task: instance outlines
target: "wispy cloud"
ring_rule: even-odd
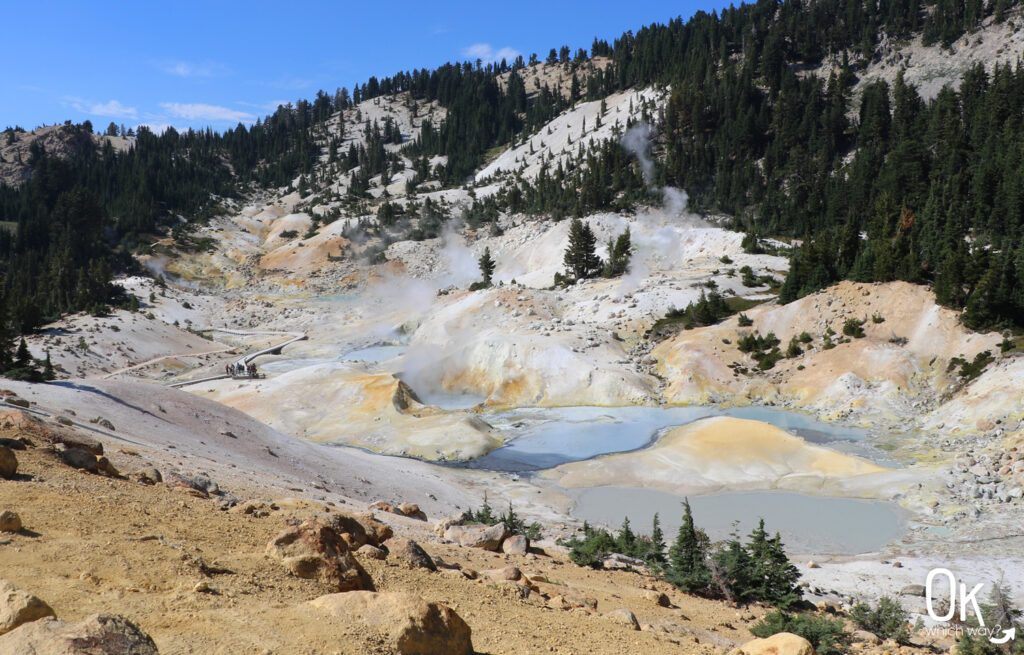
[[[104,103],[97,103],[81,99],[81,98],[72,97],[67,99],[71,106],[77,110],[84,113],[97,116],[134,119],[138,117],[138,110],[134,107],[126,106],[114,99]]]
[[[175,117],[190,120],[244,122],[253,121],[256,117],[250,113],[221,106],[198,103],[159,103],[161,107]]]
[[[258,103],[243,101],[238,101],[237,104],[244,106],[251,107],[263,111],[267,111],[274,112],[279,106],[288,105],[291,101],[285,100],[273,100],[268,102]]]
[[[205,62],[199,63],[175,60],[164,60],[156,62],[156,66],[165,73],[181,77],[213,77],[226,74],[227,68],[221,64],[213,62]]]
[[[463,56],[472,60],[479,59],[486,63],[498,62],[504,59],[510,62],[522,54],[518,51],[508,46],[496,50],[488,43],[477,43],[464,48],[462,52]]]

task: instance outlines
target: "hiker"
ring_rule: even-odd
[[[229,376],[231,375],[230,366],[230,365],[231,364],[227,363],[224,368],[225,368],[225,374]]]

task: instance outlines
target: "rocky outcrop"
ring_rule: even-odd
[[[7,580],[0,579],[0,635],[6,634],[24,624],[46,617],[55,617],[54,613],[47,603],[32,595],[18,588]]]
[[[406,593],[381,593],[357,591],[343,594],[332,594],[310,601],[309,605],[327,614],[345,621],[354,621],[362,627],[378,631],[390,649],[403,655],[470,655],[473,651],[470,626],[449,607]]]
[[[413,540],[405,538],[396,538],[388,541],[388,547],[391,558],[412,568],[423,568],[432,571],[436,571],[437,567],[433,559],[424,550],[418,543]]]
[[[396,506],[389,503],[379,501],[372,504],[367,508],[370,510],[376,510],[419,520],[426,521],[427,517],[417,504],[408,502],[404,502]]]
[[[10,655],[158,655],[157,647],[149,636],[128,619],[117,615],[95,614],[76,624],[68,624],[52,618],[45,618],[28,623],[0,637],[0,653]]]
[[[363,590],[372,586],[367,575],[352,556],[349,546],[332,527],[313,521],[308,521],[283,531],[268,543],[265,551],[268,556],[279,560],[296,577],[319,580],[341,591]]]
[[[5,446],[0,446],[0,478],[12,478],[17,474],[18,462],[13,450]]]
[[[766,638],[753,640],[731,651],[727,655],[815,655],[814,649],[810,642],[804,638],[791,633],[781,632]]]
[[[472,547],[497,552],[500,548],[502,543],[508,535],[508,530],[503,522],[492,526],[452,526],[447,529],[444,534],[445,539],[465,547]]]

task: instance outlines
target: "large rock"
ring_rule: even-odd
[[[465,547],[472,547],[497,552],[500,548],[503,541],[508,535],[508,531],[504,523],[499,523],[493,526],[472,525],[468,526],[452,526],[447,529],[444,534],[445,539]]]
[[[470,513],[466,511],[463,511],[459,514],[443,518],[434,525],[433,530],[437,536],[443,536],[448,529],[454,526],[460,526],[465,524],[470,518]]]
[[[311,606],[343,620],[354,621],[361,627],[368,627],[380,633],[386,639],[388,647],[403,655],[472,655],[471,629],[453,610],[442,604],[427,601],[415,595],[406,593],[381,593],[357,591],[348,593],[323,596],[309,602]]]
[[[19,532],[22,528],[22,521],[20,517],[17,513],[10,510],[5,510],[0,513],[0,532]]]
[[[25,623],[31,622],[46,617],[55,617],[54,612],[44,601],[18,588],[8,581],[0,579],[0,635],[7,633]]]
[[[926,597],[926,589],[924,585],[918,584],[909,584],[900,589],[900,595],[907,596]]]
[[[13,451],[9,448],[5,446],[0,446],[0,478],[13,478],[16,474],[18,466],[18,461]]]
[[[503,553],[515,555],[526,555],[529,549],[529,541],[524,535],[513,535],[504,540],[501,546],[501,550]]]
[[[621,608],[608,612],[605,616],[611,620],[626,626],[630,629],[640,631],[640,626],[634,614],[628,609]]]
[[[405,538],[395,538],[388,542],[388,548],[390,555],[393,560],[399,561],[413,568],[423,568],[433,571],[437,571],[437,567],[433,559],[424,550],[418,543],[413,540]]]
[[[807,639],[788,632],[781,632],[766,638],[753,640],[731,651],[727,655],[816,655],[813,646]]]
[[[354,547],[358,548],[365,544],[369,544],[378,547],[393,536],[393,532],[390,527],[374,518],[373,514],[369,512],[361,513],[333,512],[325,515],[318,519],[334,528],[340,534],[349,534]]]
[[[89,617],[77,624],[68,624],[52,618],[45,618],[28,623],[0,637],[0,655],[158,655],[158,651],[152,639],[132,622],[122,616],[97,614]]]
[[[265,551],[268,556],[281,560],[283,565],[294,575],[301,578],[318,579],[342,591],[362,590],[370,586],[369,578],[356,561],[347,544],[332,527],[313,521],[307,521],[284,530],[268,543]]]
[[[79,448],[69,448],[61,452],[61,457],[65,464],[73,468],[85,470],[92,473],[97,473],[98,469],[97,456],[87,450]]]

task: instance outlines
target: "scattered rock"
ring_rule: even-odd
[[[136,472],[130,477],[143,484],[150,485],[154,485],[163,481],[163,478],[159,470],[153,467],[147,467]]]
[[[428,520],[425,514],[420,508],[418,504],[405,502],[399,505],[398,509],[400,513],[407,517],[424,521]]]
[[[30,407],[30,403],[28,400],[18,397],[14,396],[10,396],[3,399],[9,404],[14,405],[19,407],[28,408]]]
[[[882,642],[881,638],[873,633],[863,630],[856,630],[851,635],[852,641],[857,642],[865,643],[873,645],[880,645]]]
[[[193,587],[193,591],[197,593],[202,593],[212,591],[207,581],[200,581]]]
[[[370,559],[377,560],[385,560],[388,554],[382,549],[370,544],[365,544],[356,550],[356,554]]]
[[[115,615],[95,614],[76,624],[68,624],[52,618],[44,618],[24,625],[0,637],[0,653],[7,655],[124,655],[158,655],[158,651],[152,639],[136,625],[124,617]]]
[[[437,522],[433,529],[434,533],[438,536],[443,536],[448,529],[454,526],[462,526],[465,522],[469,520],[470,516],[468,512],[464,511],[459,514],[447,517]]]
[[[410,539],[404,538],[395,538],[388,542],[388,548],[390,556],[394,559],[404,563],[413,568],[423,568],[433,571],[437,571],[437,567],[434,561],[423,549],[418,543]]]
[[[788,632],[782,632],[763,639],[755,639],[731,651],[727,655],[815,655],[814,649],[810,642],[804,638]]]
[[[199,498],[209,498],[209,493],[191,478],[184,476],[172,471],[168,471],[163,476],[164,484],[174,490],[184,492]]]
[[[22,528],[22,521],[20,517],[16,512],[9,510],[0,511],[0,532],[19,532]]]
[[[668,608],[671,607],[671,602],[667,595],[656,590],[644,590],[641,595],[647,600],[659,606]]]
[[[471,628],[450,608],[441,604],[427,601],[415,595],[406,593],[381,593],[361,591],[327,595],[310,601],[310,605],[326,613],[378,631],[385,639],[389,648],[403,655],[472,655]]]
[[[639,631],[640,627],[635,615],[627,609],[621,608],[609,612],[603,615],[615,622],[625,625],[631,629]]]
[[[379,547],[393,536],[393,531],[389,526],[375,519],[372,513],[359,513],[333,512],[326,515],[318,515],[317,519],[331,526],[341,535],[351,535],[348,539],[356,549],[367,543]]]
[[[4,446],[0,446],[0,477],[5,478],[13,478],[16,474],[18,466],[18,461],[13,451],[8,447]]]
[[[499,523],[493,526],[453,526],[447,529],[444,534],[445,539],[459,544],[464,547],[472,547],[497,552],[504,540],[508,535],[507,529],[504,523]]]
[[[334,586],[340,591],[360,590],[370,587],[369,578],[354,559],[345,541],[340,538],[333,528],[314,521],[308,521],[283,531],[268,543],[265,551],[268,556],[281,560],[283,565],[296,577],[311,579],[315,578]]]
[[[18,588],[7,580],[0,579],[0,635],[7,633],[23,624],[46,617],[55,617],[53,610],[42,600]]]
[[[821,568],[819,564],[813,561],[809,561],[806,565],[808,569],[817,569]]]
[[[529,541],[524,535],[513,535],[504,540],[501,547],[503,553],[516,555],[525,555],[529,549]]]
[[[61,457],[65,464],[73,468],[84,470],[93,473],[98,473],[97,456],[86,450],[78,448],[67,448],[60,453]]]
[[[514,566],[510,566],[499,569],[496,569],[482,572],[488,577],[494,580],[505,581],[519,581],[523,576],[521,570]]]
[[[926,593],[925,586],[920,584],[905,585],[900,591],[899,594],[905,596],[910,596],[925,597]]]

